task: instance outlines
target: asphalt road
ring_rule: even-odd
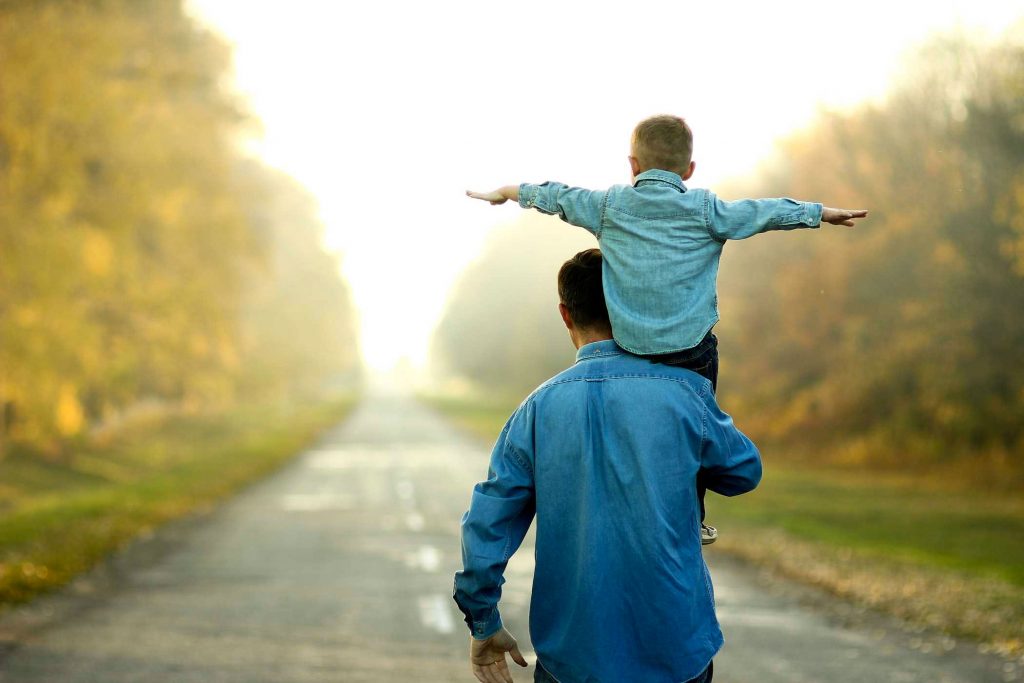
[[[485,474],[489,448],[458,433],[435,414],[405,397],[381,394],[366,400],[351,417],[288,467],[215,510],[171,525],[136,543],[64,591],[0,617],[0,682],[9,683],[291,683],[310,682],[473,681],[466,658],[468,634],[450,597],[453,574],[459,563],[458,525],[474,482]],[[849,607],[808,589],[776,581],[714,552],[707,549],[727,644],[716,660],[716,683],[863,683],[867,682],[976,683],[1017,681],[1015,665],[981,653],[972,645],[905,628],[899,623]],[[509,566],[502,611],[508,627],[529,647],[526,623],[532,565],[530,538]],[[517,681],[533,680],[530,672],[516,672]]]

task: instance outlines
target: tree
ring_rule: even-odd
[[[557,272],[562,263],[580,250],[594,246],[594,239],[582,230],[565,224],[554,218],[525,212],[512,224],[493,233],[480,256],[463,274],[453,289],[433,340],[432,355],[435,364],[467,380],[478,389],[490,395],[520,396],[572,363],[573,351],[557,311]]]

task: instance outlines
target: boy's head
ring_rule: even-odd
[[[670,115],[656,115],[641,121],[634,129],[631,140],[631,153],[629,159],[633,176],[652,169],[658,169],[676,173],[686,181],[693,173],[695,165],[691,158],[692,154],[692,132],[683,118]]]

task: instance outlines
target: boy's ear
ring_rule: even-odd
[[[639,161],[636,157],[632,155],[628,157],[632,175],[634,178],[642,172]]]
[[[682,180],[687,180],[693,175],[695,168],[695,162],[691,161],[686,172],[682,176]]]

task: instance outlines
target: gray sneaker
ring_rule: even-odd
[[[702,522],[701,525],[701,545],[708,545],[714,543],[718,537],[717,529]]]

